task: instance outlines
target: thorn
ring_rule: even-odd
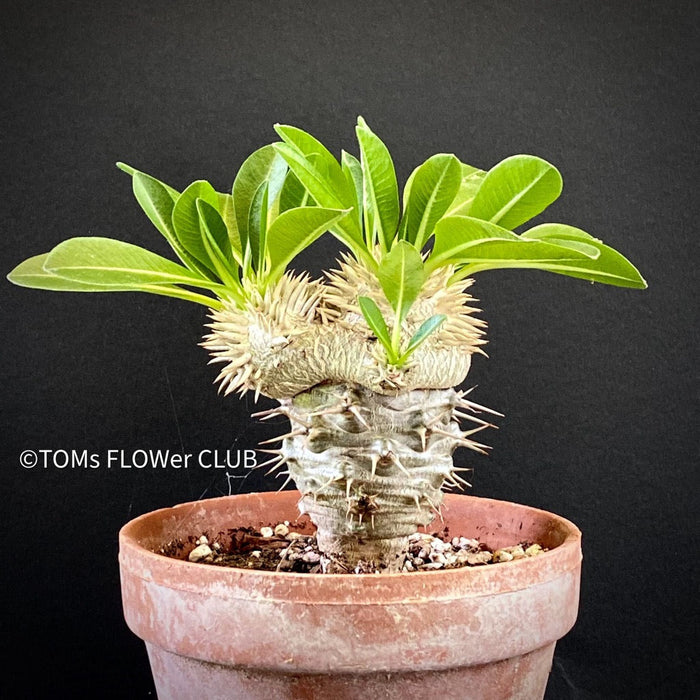
[[[350,494],[351,484],[353,483],[354,479],[350,478],[346,480],[346,499],[350,500]]]
[[[483,426],[466,431],[464,431],[460,434],[463,438],[474,434],[493,426],[487,425],[481,425]]]
[[[422,426],[418,428],[417,427],[416,432],[420,438],[422,451],[425,452],[427,447],[427,435],[428,429],[426,426]]]
[[[418,495],[414,493],[413,499],[419,512],[422,513],[422,509],[420,505],[420,499]]]
[[[344,412],[346,409],[342,401],[330,407],[324,408],[309,414],[310,416],[314,417],[318,416],[338,414]]]
[[[483,411],[490,414],[500,417],[506,417],[502,413],[476,403],[463,399],[457,402],[459,405],[468,409],[477,411]]]
[[[468,482],[461,477],[453,471],[450,475],[453,480],[458,482],[466,486],[471,488],[472,484]]]
[[[350,404],[346,410],[352,414],[366,429],[370,429],[370,426],[361,415],[360,411],[356,405]]]
[[[431,428],[431,432],[437,433],[454,439],[459,441],[459,436],[456,435],[452,432],[439,428]]]
[[[375,479],[376,470],[378,463],[380,459],[379,455],[375,453],[372,453],[371,458],[372,467],[371,468],[371,479]]]
[[[431,507],[432,510],[437,514],[440,519],[442,523],[444,523],[444,519],[440,508],[435,506],[435,505],[431,499],[426,495],[424,495],[424,497]]]
[[[262,441],[257,444],[262,445],[270,444],[278,441],[282,441],[288,438],[293,438],[298,436],[305,435],[308,433],[307,429],[302,428],[284,434],[268,440]]]
[[[271,468],[265,473],[265,477],[270,475],[275,471],[288,462],[284,459],[279,462],[279,463],[275,465]],[[283,474],[284,472],[280,473]]]
[[[264,468],[269,465],[274,463],[283,461],[284,459],[281,455],[272,458],[260,464],[257,464],[254,468],[258,469],[260,468]]]
[[[286,408],[279,406],[281,407],[276,407],[266,410],[261,411],[251,414],[251,417],[258,418],[262,420],[266,420],[272,417],[279,415],[286,415],[287,413]]]
[[[375,528],[375,518],[374,513],[371,513],[370,515],[370,519],[371,529],[374,530]]]
[[[409,477],[411,477],[410,473],[404,466],[399,459],[393,452],[389,452],[388,455],[393,462],[403,473]]]
[[[470,414],[463,413],[455,408],[452,415],[462,419],[466,419],[485,426],[488,427],[498,429],[498,426],[490,423]]]
[[[441,421],[444,415],[454,409],[448,408],[439,413],[431,419],[425,423],[425,427],[430,428],[437,423]]]
[[[287,472],[288,475],[286,480],[278,490],[278,492],[282,491],[286,486],[292,479],[292,475]],[[284,475],[284,471],[282,474],[278,475],[279,476]]]

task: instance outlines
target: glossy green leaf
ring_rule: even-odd
[[[411,245],[405,241],[398,241],[382,259],[378,272],[378,280],[397,317],[397,325],[401,324],[424,284],[426,275],[420,253]]]
[[[461,182],[461,168],[456,156],[449,154],[436,154],[430,158],[415,171],[410,184],[410,189],[401,228],[401,237],[415,245],[416,249],[421,250],[432,233],[436,223],[445,213],[458,192]]]
[[[486,175],[486,171],[481,170],[462,164],[462,179],[457,193],[454,199],[447,209],[446,216],[461,215],[467,215],[475,196],[481,185]]]
[[[423,343],[434,332],[439,329],[446,319],[446,315],[442,314],[438,314],[431,317],[424,321],[410,340],[408,345],[402,354],[399,360],[399,364],[403,364]]]
[[[216,270],[218,277],[242,299],[241,290],[238,274],[238,266],[234,260],[227,227],[220,213],[206,201],[198,199],[196,203],[198,211],[202,239],[208,255]]]
[[[584,257],[574,260],[538,261],[522,259],[511,260],[477,261],[465,267],[463,276],[491,269],[512,268],[537,269],[582,279],[616,286],[640,289],[645,289],[648,285],[635,266],[621,254],[612,248],[594,239],[590,244],[598,250],[598,257],[594,259]]]
[[[563,224],[555,223],[546,223],[535,227],[521,234],[522,238],[537,240],[542,240],[562,246],[571,248],[580,252],[592,259],[596,259],[600,256],[600,251],[595,244],[602,242],[580,229]]]
[[[293,126],[277,124],[274,128],[285,143],[299,155],[308,159],[314,156],[314,168],[325,180],[344,209],[351,206],[352,192],[347,182],[341,166],[329,150],[317,139],[307,132]],[[324,202],[317,200],[320,206],[327,206]],[[300,180],[304,181],[302,177],[297,174]]]
[[[319,207],[330,209],[349,209],[353,206],[354,194],[348,196],[344,186],[342,192],[338,192],[317,166],[319,157],[315,154],[304,155],[287,144],[276,144],[275,148],[286,161],[290,168]],[[354,217],[348,217],[338,222],[331,231],[334,235],[347,245],[359,258],[366,254],[362,232]]]
[[[121,162],[117,162],[116,164],[119,169],[133,177],[137,174],[145,175],[152,180],[154,180],[165,189],[174,201],[179,197],[180,192],[167,184],[158,180],[152,176],[148,175],[125,163]]]
[[[217,192],[218,200],[218,205],[217,209],[226,226],[228,233],[229,242],[234,260],[240,265],[242,265],[242,252],[240,238],[238,231],[233,202],[233,198],[231,194]]]
[[[49,253],[44,265],[47,272],[55,274],[66,279],[88,284],[128,286],[137,286],[149,284],[182,284],[216,290],[221,289],[220,285],[204,279],[182,266],[176,263],[135,245],[113,239],[97,237],[79,237],[66,240],[58,245]]]
[[[200,180],[192,183],[184,190],[175,203],[172,214],[172,224],[177,238],[187,252],[208,269],[215,273],[213,264],[209,257],[203,242],[200,229],[199,216],[196,203],[197,199],[202,199],[217,209],[219,205],[219,198],[213,187],[206,181]]]
[[[444,218],[437,224],[434,247],[426,266],[431,271],[443,265],[452,264],[464,264],[469,262],[492,263],[499,268],[498,262],[509,263],[502,266],[510,266],[513,261],[522,260],[530,263],[587,258],[586,254],[571,248],[544,241],[523,238],[495,224],[470,217],[454,216]]]
[[[400,210],[397,181],[393,162],[386,146],[369,128],[363,119],[359,116],[356,132],[360,148],[363,179],[363,213],[365,221],[365,234],[367,245],[370,249],[377,241],[384,251],[389,251],[399,224]]]
[[[343,150],[341,154],[341,167],[348,183],[354,193],[352,217],[356,220],[357,226],[361,228],[362,224],[363,179],[362,172],[362,166],[359,160],[351,154]]]
[[[360,296],[358,302],[363,315],[369,327],[383,346],[387,354],[387,358],[391,364],[395,364],[398,359],[392,347],[392,341],[389,335],[388,328],[380,310],[374,300],[368,297]]]
[[[235,178],[232,190],[235,215],[242,251],[249,245],[249,227],[251,220],[251,208],[257,193],[259,205],[261,198],[261,185],[272,180],[275,198],[281,188],[285,177],[281,174],[284,166],[275,149],[274,144],[270,144],[255,151],[242,164]],[[254,258],[257,262],[258,255],[257,240],[254,244],[256,249]],[[259,230],[259,223],[255,226]]]
[[[175,203],[170,193],[162,183],[148,175],[135,171],[132,180],[133,190],[135,197],[143,210],[154,225],[166,239],[181,261],[190,269],[200,275],[211,277],[211,272],[186,250],[176,235],[172,222],[172,215]]]
[[[269,181],[266,180],[261,182],[251,202],[249,213],[249,217],[247,230],[248,236],[248,244],[250,248],[253,267],[256,271],[263,268],[266,246],[268,203]]]
[[[491,269],[519,268],[524,269],[539,269],[618,286],[645,288],[646,283],[634,266],[619,253],[581,230],[559,224],[545,224],[519,236],[494,224],[469,217],[455,217],[443,218],[437,225],[435,246],[426,266],[430,271],[444,264],[463,265],[459,273],[460,277]],[[596,248],[595,255],[591,248]]]
[[[279,201],[278,214],[282,214],[284,211],[303,206],[311,206],[313,202],[304,186],[291,169],[288,169],[280,194]]]
[[[517,241],[519,237],[514,233],[495,224],[482,220],[464,216],[447,216],[440,220],[435,228],[435,241],[430,255],[425,266],[430,270],[448,264],[464,255],[469,247],[478,242],[485,240],[501,238],[505,240]]]
[[[8,276],[8,280],[19,286],[43,290],[67,292],[142,292],[177,298],[201,304],[210,308],[218,309],[223,306],[218,299],[202,295],[187,289],[159,284],[129,285],[112,285],[80,282],[63,278],[43,268],[49,253],[32,257],[19,264]]]
[[[307,247],[348,213],[347,210],[327,209],[319,207],[301,207],[288,210],[284,212],[272,222],[267,233],[270,267],[267,278],[274,283],[283,274],[287,266],[297,254]]]
[[[505,159],[489,170],[475,195],[467,213],[471,216],[495,223],[505,228],[514,229],[540,213],[560,195],[562,188],[562,179],[557,169],[545,160],[531,155],[516,155]]]

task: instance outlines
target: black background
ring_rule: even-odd
[[[309,129],[332,149],[356,151],[353,126],[360,113],[391,148],[401,182],[426,156],[444,150],[485,169],[511,153],[535,153],[555,163],[564,175],[565,191],[546,219],[576,224],[626,253],[649,281],[648,291],[623,290],[538,272],[500,271],[479,275],[475,289],[489,324],[489,359],[477,358],[467,385],[478,384],[474,398],[505,413],[489,459],[464,455],[475,468],[473,493],[541,506],[574,520],[585,534],[581,611],[576,628],[559,643],[547,698],[691,698],[697,691],[697,488],[697,128],[698,14],[691,3],[595,2],[164,3],[118,2],[11,3],[2,16],[2,271],[74,235],[105,235],[168,251],[131,196],[129,178],[112,165],[121,159],[179,188],[203,177],[225,192],[246,154],[275,138],[271,125],[279,121]],[[54,294],[2,285],[4,388],[2,406],[2,537],[3,667],[21,680],[21,697],[54,698],[153,695],[145,650],[121,619],[117,556],[117,529],[129,519],[154,508],[229,492],[225,473],[211,470],[23,469],[18,460],[23,449],[84,450],[104,456],[108,449],[249,450],[280,428],[249,422],[252,400],[218,397],[200,340],[205,308],[183,302],[137,294],[107,295]],[[328,236],[294,264],[316,273],[334,261],[338,245]],[[233,492],[277,488],[256,475],[232,482]]]

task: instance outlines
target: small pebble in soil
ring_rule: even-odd
[[[257,531],[251,528],[240,528],[229,531],[230,544],[222,544],[224,532],[219,534],[211,544],[207,534],[188,540],[195,545],[186,558],[192,562],[275,571],[302,573],[323,573],[329,568],[331,560],[318,550],[315,535],[294,531],[295,524],[285,521],[271,526],[263,526]],[[490,565],[504,563],[539,555],[547,550],[537,543],[523,542],[493,551],[478,540],[464,537],[451,537],[445,533],[432,534],[416,532],[408,537],[408,549],[403,567],[403,572],[415,572]],[[175,555],[183,549],[184,543],[178,541],[161,549],[162,553]],[[381,573],[369,564],[362,562],[352,573]]]
[[[198,562],[213,561],[213,554],[212,550],[207,544],[203,543],[196,546],[190,553],[188,557],[190,562]]]

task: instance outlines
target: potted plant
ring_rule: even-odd
[[[548,222],[515,233],[560,196],[562,177],[550,163],[530,155],[513,155],[486,171],[465,164],[452,154],[436,154],[412,171],[400,197],[393,162],[385,145],[360,117],[357,126],[359,159],[344,151],[339,162],[317,139],[299,128],[276,125],[280,141],[258,149],[242,165],[228,195],[199,180],[181,192],[125,164],[137,201],[180,259],[179,264],[131,244],[106,238],[73,238],[17,266],[8,277],[14,284],[58,291],[141,291],[193,301],[210,308],[211,320],[203,344],[220,367],[219,386],[226,393],[250,391],[277,400],[278,406],[257,415],[264,419],[280,415],[290,422],[267,466],[283,472],[299,491],[238,496],[186,504],[144,515],[122,528],[120,558],[125,616],[130,627],[146,641],[160,698],[252,698],[351,697],[425,697],[428,692],[452,698],[537,698],[543,695],[555,642],[574,624],[578,601],[581,533],[564,518],[523,506],[442,492],[466,483],[451,457],[458,446],[482,453],[488,448],[477,438],[495,415],[458,388],[469,372],[471,355],[482,352],[484,326],[467,291],[475,274],[500,267],[538,269],[620,286],[644,288],[647,284],[624,256],[578,228]],[[308,574],[208,567],[159,555],[164,544],[187,535],[293,520],[300,510],[315,524],[322,573]],[[456,535],[479,538],[496,549],[525,540],[538,541],[548,552],[499,565],[410,573],[409,537],[437,518]],[[322,282],[287,270],[296,255],[328,231],[346,248],[337,267]]]

